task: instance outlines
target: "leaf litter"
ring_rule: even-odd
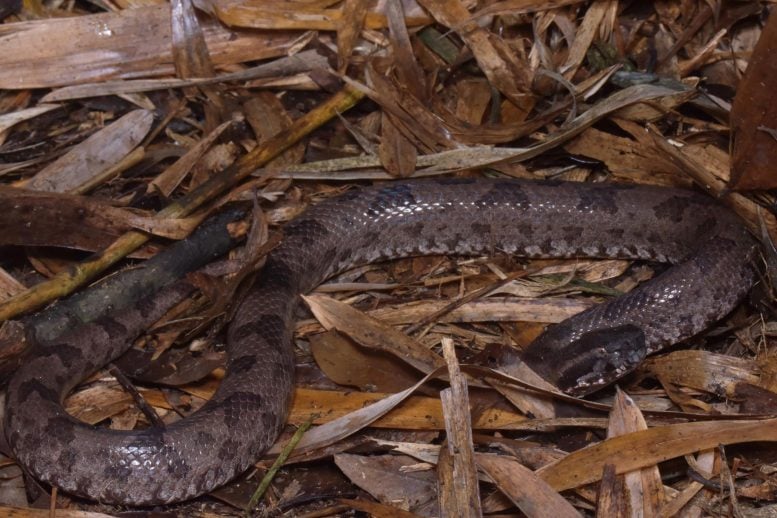
[[[175,313],[136,344],[161,361],[143,378],[141,393],[167,423],[189,414],[211,396],[223,374],[220,330],[240,296],[239,279],[250,278],[289,220],[307,205],[356,185],[407,177],[493,175],[666,185],[703,189],[737,210],[757,235],[768,241],[777,234],[768,164],[775,145],[767,113],[775,72],[768,66],[777,22],[762,15],[769,2],[514,0],[479,3],[444,0],[365,2],[359,0],[263,3],[228,0],[198,2],[96,4],[78,1],[67,3],[32,3],[4,11],[0,31],[0,315],[4,376],[13,371],[25,342],[16,325],[21,316],[110,275],[120,275],[187,235],[221,205],[247,202],[254,214],[232,228],[238,240],[253,222],[249,249],[197,273],[197,284],[210,298],[189,305],[200,313]],[[492,258],[433,257],[401,260],[348,272],[305,299],[310,312],[296,323],[297,386],[286,432],[257,469],[264,473],[297,426],[314,421],[260,504],[267,514],[345,515],[352,509],[377,516],[580,515],[692,516],[730,508],[735,515],[769,511],[775,504],[773,448],[775,433],[774,303],[765,281],[752,300],[682,348],[653,357],[617,388],[577,403],[522,373],[490,371],[493,359],[512,355],[542,329],[653,276],[657,267],[617,261],[526,261],[498,255]],[[67,403],[68,411],[88,422],[118,428],[146,425],[146,419],[105,371],[85,381]],[[2,512],[14,516],[38,516],[32,505],[47,505],[68,516],[114,515],[119,510],[32,488],[25,494],[18,467],[3,461]],[[250,473],[199,502],[170,506],[169,511],[188,516],[239,515],[262,476]],[[320,484],[299,474],[320,465]]]

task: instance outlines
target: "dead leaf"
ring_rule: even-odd
[[[777,118],[777,105],[773,101],[774,90],[777,86],[777,66],[774,61],[774,56],[777,51],[777,18],[770,18],[766,23],[751,57],[746,71],[738,86],[730,116],[732,157],[732,170],[731,187],[738,190],[757,189],[768,189],[777,187],[777,176],[772,169],[777,155],[777,140],[773,132]]]
[[[622,482],[620,486],[621,493],[616,499],[625,503],[625,509],[645,517],[657,517],[664,501],[663,485],[658,467],[654,465],[619,475]],[[610,420],[608,428],[608,438],[647,429],[647,425],[639,409],[630,397],[618,389],[610,416]],[[599,490],[605,490],[603,486]]]
[[[151,128],[153,121],[153,114],[147,110],[136,110],[126,114],[111,124],[96,132],[83,142],[73,147],[64,155],[29,179],[16,184],[17,187],[22,187],[29,190],[68,193],[83,193],[101,184],[121,171],[113,167],[138,146]]]
[[[133,77],[150,70],[156,75],[173,74],[171,40],[171,13],[167,3],[106,13],[18,22],[0,34],[0,88],[9,89],[52,87],[110,78]],[[205,21],[204,35],[214,63],[219,65],[264,59],[285,55],[295,40],[286,34],[235,30],[227,28],[215,21]],[[29,63],[35,63],[36,67],[29,67]]]
[[[606,463],[614,464],[617,474],[643,468],[673,458],[723,445],[762,441],[777,441],[777,419],[742,421],[706,421],[654,427],[649,429],[611,438],[579,450],[556,462],[537,470],[536,474],[558,491],[578,487],[598,480]]]
[[[317,364],[329,379],[340,385],[355,386],[366,391],[393,392],[401,390],[415,383],[418,378],[418,371],[391,355],[357,346],[358,345],[335,330],[310,336],[311,352]]]
[[[334,328],[348,335],[359,343],[366,346],[389,352],[393,354],[423,372],[428,373],[444,365],[443,360],[436,354],[406,335],[335,299],[313,294],[315,295],[303,296],[303,300],[307,303],[318,320],[328,329]]]
[[[351,480],[355,484],[369,493],[380,502],[419,514],[427,516],[437,514],[436,485],[434,473],[428,469],[424,471],[408,471],[416,461],[408,457],[393,455],[374,456],[366,457],[349,454],[336,454],[334,458],[335,463]]]
[[[529,469],[523,466],[515,460],[507,457],[481,453],[476,455],[478,465],[494,482],[501,491],[529,518],[551,516],[561,518],[577,518],[583,516],[562,497]]]

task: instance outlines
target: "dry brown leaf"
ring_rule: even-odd
[[[251,126],[257,138],[257,143],[265,142],[292,125],[292,118],[278,98],[270,92],[259,92],[248,101],[244,105],[246,119]],[[305,146],[300,143],[286,150],[267,164],[268,168],[280,168],[301,162],[305,152]]]
[[[509,497],[512,502],[529,518],[553,517],[558,518],[577,518],[582,516],[577,510],[533,472],[519,463],[514,459],[503,456],[478,453],[476,457],[477,464],[494,482],[502,493]]]
[[[367,513],[372,517],[377,518],[419,518],[419,515],[398,508],[394,506],[389,506],[367,500],[343,499],[339,499],[338,501],[355,509]]]
[[[528,94],[531,81],[528,64],[519,60],[516,49],[510,47],[503,38],[497,38],[471,21],[469,12],[460,0],[421,0],[420,2],[435,18],[438,22],[456,31],[469,47],[483,72],[489,80],[492,86],[500,91],[508,99],[525,112],[530,111],[534,103],[534,96]]]
[[[147,192],[154,190],[166,197],[170,196],[184,178],[189,174],[205,153],[225,130],[234,122],[228,121],[223,123],[202,138],[193,146],[179,159],[149,183]]]
[[[66,412],[89,424],[97,424],[131,407],[133,402],[131,395],[120,389],[104,385],[97,385],[74,394],[66,400]],[[160,390],[144,390],[140,392],[148,403],[156,408],[169,410],[173,408],[168,402]]]
[[[456,91],[454,97],[455,105],[452,110],[456,117],[462,121],[475,126],[481,125],[487,109],[492,100],[492,92],[487,81],[482,78],[466,80],[456,83]]]
[[[79,193],[86,192],[121,172],[113,167],[139,145],[150,130],[154,119],[153,113],[147,110],[136,110],[130,112],[93,134],[84,141],[73,147],[64,155],[27,180],[17,182],[15,186],[36,191]]]
[[[770,380],[764,377],[758,362],[754,360],[750,360],[698,350],[678,350],[670,353],[649,358],[642,367],[664,381],[677,385],[733,398],[738,383],[746,383],[759,386],[772,390],[777,389],[777,386],[767,384]]]
[[[428,373],[444,365],[443,359],[408,336],[365,314],[344,303],[331,298],[313,294],[303,298],[319,321],[328,329],[336,329],[348,335],[362,345],[389,352],[423,372]]]
[[[403,391],[381,399],[368,406],[364,406],[364,402],[360,400],[358,409],[344,415],[308,431],[298,444],[295,451],[302,452],[322,447],[333,443],[373,423],[405,400],[421,386],[431,379],[438,377],[444,372],[445,368],[439,368],[427,375],[416,384]],[[474,426],[478,427],[483,426],[488,427],[493,426],[497,417],[511,414],[495,411],[494,415],[487,412],[481,414]],[[500,375],[488,369],[481,369],[469,367],[466,372],[480,376],[488,376],[505,381],[510,381],[507,376]],[[210,383],[204,389],[203,385],[187,389],[191,392],[209,398],[215,391],[215,383]],[[515,419],[509,417],[505,427],[514,428],[525,425],[527,420],[522,417]],[[308,420],[312,414],[320,413],[319,398],[312,404],[316,410],[306,413],[303,419]],[[345,394],[340,393],[340,397],[357,397],[365,398],[373,395],[361,393],[357,395]],[[267,454],[277,454],[280,450],[280,445],[276,444],[269,450]],[[425,413],[425,419],[429,419],[431,414]],[[550,423],[549,426],[555,426],[562,423]],[[575,421],[576,425],[583,421]]]
[[[585,0],[505,0],[494,2],[483,7],[473,13],[470,19],[474,21],[480,19],[500,14],[510,14],[514,15],[532,13],[540,11],[551,11],[560,7],[571,5],[584,3]]]
[[[8,245],[57,246],[93,251],[106,247],[123,233],[132,228],[140,228],[156,234],[174,238],[184,238],[201,219],[197,218],[159,220],[123,208],[115,207],[97,199],[60,193],[33,192],[15,188],[0,186],[0,210],[4,217],[0,219],[0,244]]]
[[[777,105],[773,98],[777,82],[777,70],[774,65],[774,57],[777,50],[777,17],[770,17],[765,26],[751,57],[745,74],[738,86],[730,117],[732,153],[732,176],[731,187],[737,189],[767,189],[777,187],[777,179],[773,167],[777,153],[777,141],[774,122],[777,118]]]
[[[335,463],[352,482],[384,504],[391,505],[425,516],[437,515],[436,488],[434,473],[429,470],[412,470],[415,460],[408,457],[393,455],[370,456],[370,457],[341,453],[334,456]]]
[[[324,70],[328,68],[326,57],[319,54],[314,50],[306,50],[294,55],[282,57],[275,60],[245,69],[208,78],[183,79],[177,78],[137,80],[127,80],[105,81],[68,86],[53,90],[42,98],[46,102],[52,102],[108,95],[117,95],[175,88],[181,88],[260,79],[277,79],[281,77],[310,72],[315,69],[320,69]]]
[[[337,30],[338,73],[344,74],[349,63],[349,59],[358,40],[359,35],[363,29],[367,12],[369,6],[368,2],[360,0],[345,0],[342,7],[343,16],[340,18]]]
[[[551,420],[556,417],[556,408],[552,397],[537,394],[494,380],[489,380],[490,384],[501,394],[525,415],[529,415],[538,420],[546,419]],[[509,376],[526,382],[533,386],[542,388],[548,392],[554,392],[558,390],[546,381],[522,362],[517,362],[507,365],[500,365],[498,370]]]
[[[0,301],[5,300],[24,291],[27,288],[14,277],[8,273],[4,268],[0,268]]]
[[[696,89],[688,88],[679,90],[672,86],[674,93],[653,101],[631,105],[623,108],[618,111],[617,118],[641,123],[648,122],[653,122],[661,119],[665,117],[666,113],[677,108],[697,95]]]
[[[296,392],[288,421],[293,424],[301,424],[314,414],[322,414],[313,421],[317,424],[327,423],[391,396],[383,393],[350,392],[327,390],[317,390],[298,388]],[[369,424],[372,427],[379,428],[443,430],[445,426],[441,404],[438,398],[411,396],[384,416]],[[480,430],[511,429],[527,422],[528,418],[516,413],[498,409],[488,409],[478,415],[472,426]]]
[[[633,139],[614,135],[595,128],[589,128],[576,138],[564,145],[564,149],[571,153],[583,155],[604,162],[611,173],[618,177],[636,181],[641,184],[647,184],[676,186],[683,178],[677,176],[677,168],[670,162],[663,160],[662,154],[657,155],[654,150]],[[690,186],[689,180],[684,186]]]
[[[427,86],[423,70],[419,65],[416,58],[408,29],[404,22],[405,17],[403,4],[401,0],[387,0],[385,7],[385,12],[387,17],[390,41],[393,53],[393,64],[399,81],[417,100],[427,100]]]
[[[661,426],[608,439],[570,454],[559,461],[539,469],[535,473],[558,491],[575,488],[598,480],[601,476],[605,464],[613,464],[618,474],[654,465],[665,460],[723,445],[763,441],[777,441],[777,419],[742,421],[707,421]]]
[[[657,99],[677,92],[661,86],[645,84],[626,88],[597,103],[590,109],[538,144],[524,148],[495,147],[483,146],[454,149],[417,157],[415,177],[428,176],[475,168],[496,167],[504,163],[514,163],[530,159],[558,146],[578,135],[599,120],[629,105],[643,101]],[[507,126],[495,128],[484,126],[478,127],[475,134],[469,129],[452,127],[444,124],[423,106],[411,99],[395,98],[356,82],[347,80],[356,88],[370,96],[386,110],[422,133],[420,139],[433,145],[439,140],[446,143],[451,134],[464,143],[474,138],[478,144],[488,144],[514,140],[514,128]],[[370,156],[346,159],[336,159],[299,165],[287,168],[287,172],[275,173],[277,177],[307,179],[389,179],[393,177],[384,172],[368,171],[347,175],[339,172],[345,169],[379,167],[380,160]],[[411,102],[410,113],[407,106],[398,107],[395,103],[404,101]]]
[[[199,20],[196,14],[192,0],[171,0],[171,27],[173,60],[177,76],[182,78],[203,77],[214,77],[215,71]],[[186,93],[191,97],[201,92],[208,100],[202,105],[205,116],[204,128],[207,133],[213,131],[227,116],[224,112],[225,106],[218,87],[214,86],[201,86],[197,88],[192,88]]]
[[[358,346],[352,341],[335,330],[310,336],[310,344],[311,352],[317,364],[329,379],[340,385],[358,387],[362,390],[382,392],[396,392],[414,384],[418,378],[418,371],[391,355]]]
[[[609,34],[603,34],[601,29],[607,15],[618,7],[618,2],[611,0],[595,0],[588,7],[581,23],[577,30],[568,52],[567,60],[560,69],[567,79],[572,79],[582,63],[591,44],[597,36],[605,42],[609,39]]]
[[[381,163],[390,176],[400,178],[406,178],[412,176],[415,171],[416,163],[417,150],[411,141],[399,131],[391,116],[384,112],[382,116],[381,127],[381,135],[380,144],[378,150]]]
[[[200,23],[197,17],[191,0],[171,0],[171,37],[173,60],[177,76],[181,78],[204,77],[211,77],[214,73],[214,69]]]
[[[209,2],[211,8],[221,21],[230,26],[277,30],[287,29],[333,31],[338,30],[341,25],[341,20],[348,14],[344,11],[348,4],[337,8],[329,8],[327,4],[303,3],[291,1],[263,2],[249,2],[237,0],[213,0]],[[365,17],[364,24],[366,28],[373,29],[385,28],[387,24],[385,16],[373,11],[368,11]],[[404,23],[409,27],[426,25],[432,21],[420,13],[406,18]]]
[[[420,150],[427,152],[456,147],[456,141],[444,122],[425,105],[422,100],[416,98],[408,91],[400,87],[392,78],[386,77],[373,67],[368,67],[365,72],[369,87],[346,79],[348,83],[361,90],[382,106],[384,112],[391,115],[393,124],[406,137]]]
[[[0,144],[2,144],[4,133],[16,124],[29,120],[61,107],[59,105],[51,104],[39,104],[36,106],[6,113],[0,114]]]
[[[60,86],[108,78],[137,77],[140,73],[153,76],[168,75],[174,73],[170,44],[171,16],[168,4],[164,4],[114,12],[64,18],[54,18],[3,25],[0,34],[0,89],[34,88]],[[204,35],[214,64],[220,65],[265,59],[285,55],[294,43],[293,37],[279,32],[263,32],[231,30],[214,21],[206,21],[203,26]]]
[[[630,512],[647,518],[659,516],[659,512],[664,500],[662,480],[657,465],[654,465],[620,475],[623,482],[622,487],[623,492],[618,499],[625,502]],[[610,416],[608,428],[608,438],[647,429],[647,425],[639,409],[630,397],[618,389]]]
[[[296,447],[296,451],[305,451],[325,446],[344,438],[369,425],[390,411],[407,398],[419,387],[427,381],[440,374],[444,370],[441,368],[426,376],[415,385],[403,391],[382,399],[366,407],[363,407],[308,431]],[[267,454],[276,454],[280,452],[280,448],[277,444],[269,450]],[[309,419],[310,413],[304,418]]]

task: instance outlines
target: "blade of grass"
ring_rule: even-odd
[[[291,454],[296,446],[313,423],[319,416],[313,415],[297,429],[289,441],[285,446],[254,492],[246,508],[245,515],[249,516],[253,509],[255,508],[269,486],[272,480]]]

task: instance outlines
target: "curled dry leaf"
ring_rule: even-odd
[[[371,405],[352,412],[309,431],[297,445],[296,451],[305,451],[325,446],[350,435],[368,425],[384,415],[410,396],[419,387],[431,379],[440,375],[445,369],[439,368],[423,378],[415,385],[403,391],[382,399]],[[277,443],[268,453],[275,454],[281,451]]]

